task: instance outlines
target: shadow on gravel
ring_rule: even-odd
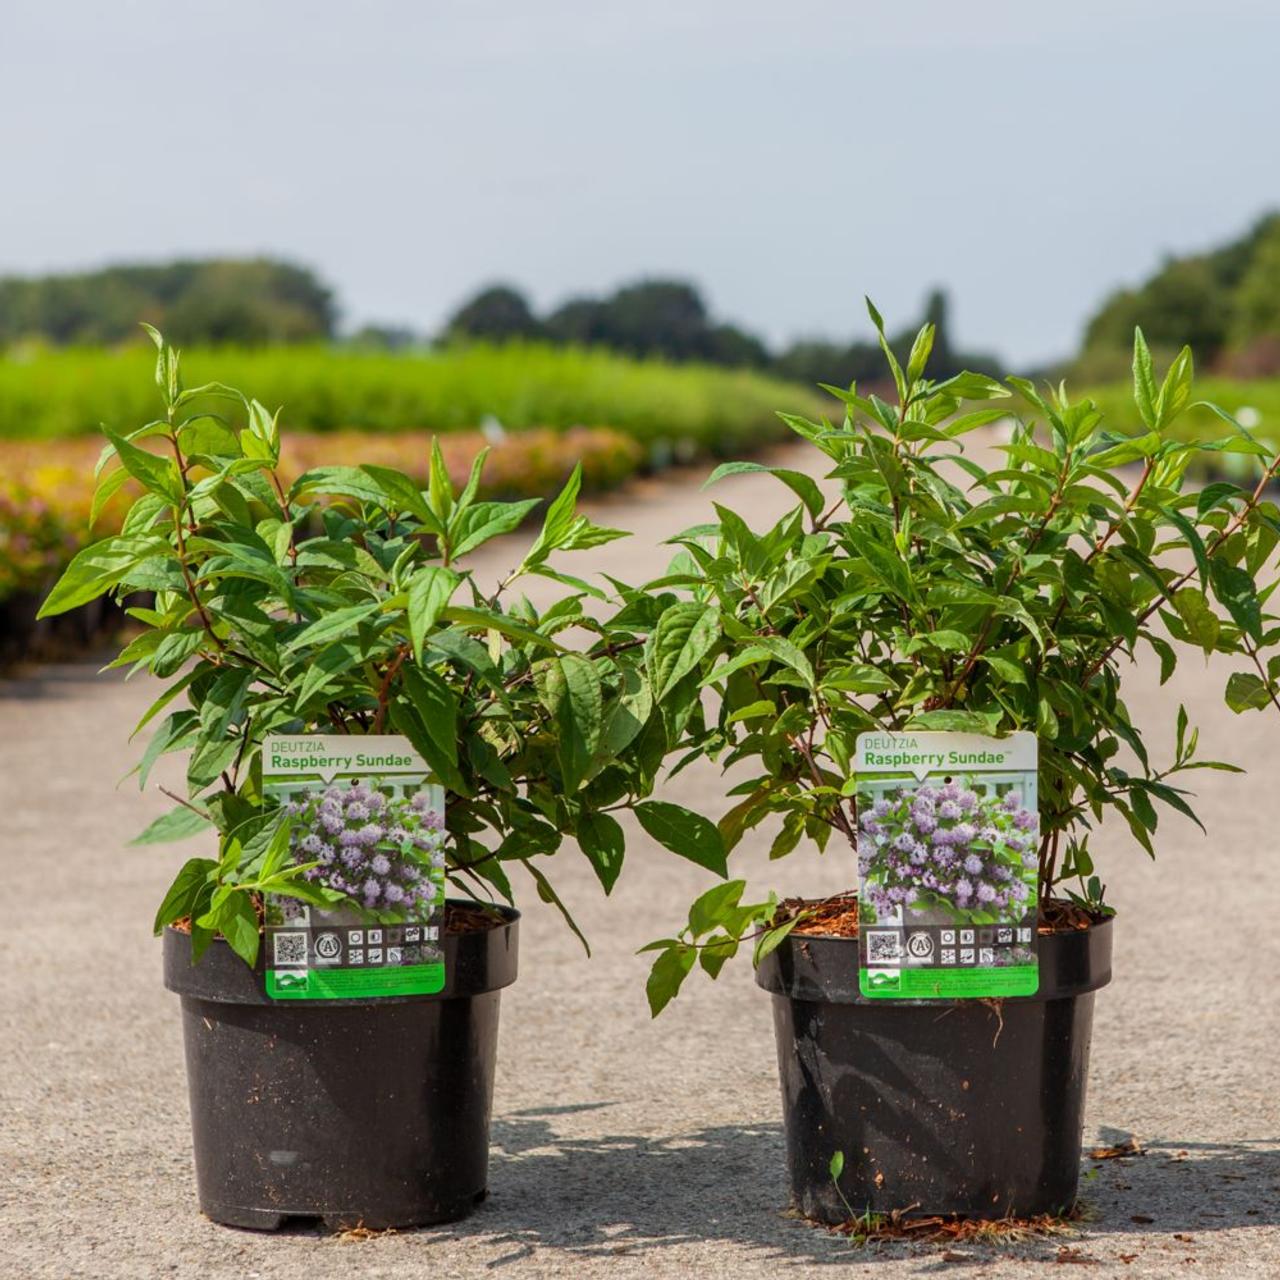
[[[863,1263],[903,1258],[903,1247],[856,1248],[847,1241],[784,1212],[783,1143],[781,1125],[720,1126],[672,1137],[625,1135],[574,1137],[562,1133],[556,1119],[609,1107],[608,1102],[511,1114],[493,1121],[492,1198],[471,1218],[443,1229],[454,1237],[473,1236],[505,1251],[487,1265],[496,1270],[545,1250],[590,1258],[658,1253],[675,1245],[723,1242],[754,1250],[781,1264],[849,1263],[851,1252]],[[1095,1217],[1067,1235],[963,1244],[955,1262],[1011,1255],[1029,1261],[1087,1261],[1087,1257],[1064,1257],[1108,1238],[1120,1246],[1128,1234],[1183,1234],[1280,1223],[1280,1144],[1262,1141],[1229,1145],[1151,1143],[1142,1157],[1086,1162],[1081,1192]],[[940,1254],[945,1246],[911,1247],[911,1253]]]
[[[608,1102],[509,1114],[493,1121],[490,1183],[493,1194],[472,1218],[447,1228],[452,1235],[474,1235],[509,1250],[487,1265],[496,1270],[544,1250],[594,1258],[650,1253],[686,1243],[731,1242],[807,1263],[848,1261],[848,1244],[783,1214],[783,1138],[780,1124],[715,1127],[676,1136],[617,1135],[578,1137],[562,1135],[557,1118],[608,1107]]]
[[[1280,1139],[1259,1139],[1223,1144],[1158,1140],[1145,1143],[1143,1155],[1103,1161],[1086,1160],[1081,1185],[1082,1197],[1097,1215],[1087,1226],[1091,1235],[1124,1234],[1196,1233],[1280,1224]],[[1103,1130],[1104,1143],[1128,1137],[1127,1133]]]

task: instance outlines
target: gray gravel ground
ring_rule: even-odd
[[[616,897],[601,901],[585,862],[569,854],[556,880],[595,943],[590,963],[549,910],[527,899],[519,983],[505,994],[488,1203],[461,1225],[350,1242],[305,1229],[268,1236],[216,1227],[195,1210],[176,1000],[163,990],[148,921],[180,851],[126,848],[126,840],[167,802],[116,782],[135,758],[125,736],[153,691],[73,663],[0,682],[0,808],[10,826],[0,849],[6,907],[0,949],[7,985],[0,1007],[0,1277],[348,1277],[806,1275],[840,1271],[888,1278],[971,1266],[993,1276],[1023,1275],[1041,1263],[1088,1260],[1104,1275],[1280,1276],[1280,861],[1274,811],[1278,724],[1258,713],[1237,719],[1220,705],[1226,671],[1194,663],[1163,691],[1146,668],[1134,674],[1131,708],[1161,726],[1152,740],[1170,742],[1178,699],[1191,705],[1207,751],[1256,763],[1248,777],[1201,773],[1199,807],[1212,836],[1170,821],[1154,868],[1116,827],[1100,838],[1119,914],[1114,984],[1098,998],[1086,1142],[1137,1134],[1146,1156],[1084,1166],[1090,1222],[1071,1237],[992,1247],[864,1250],[786,1216],[779,1104],[768,1002],[741,963],[714,984],[696,979],[656,1024],[648,1019],[637,947],[681,920],[685,904],[710,878],[635,837]],[[661,567],[660,533],[704,517],[708,500],[687,477],[645,486],[604,507],[605,520],[637,531],[637,538],[593,553],[592,566],[635,578]],[[767,865],[767,831],[734,858],[755,889],[825,893],[849,886],[855,872],[846,852]],[[782,508],[784,491],[766,478],[740,477],[726,492],[758,522]],[[704,769],[678,776],[666,794],[713,814],[721,811],[721,780]],[[503,569],[512,553],[504,546],[488,568]]]

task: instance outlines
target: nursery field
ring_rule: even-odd
[[[1273,443],[1280,439],[1280,379],[1235,380],[1206,376],[1197,378],[1195,385],[1196,400],[1209,400],[1234,416],[1261,439]],[[1134,406],[1132,382],[1123,382],[1090,389],[1086,391],[1105,413],[1107,420],[1122,429],[1137,430],[1140,424]],[[1217,415],[1203,407],[1191,407],[1178,420],[1176,432],[1185,436],[1212,437],[1222,435],[1230,429]]]
[[[431,435],[439,433],[451,472],[461,484],[476,453],[487,444],[492,450],[486,474],[487,497],[547,497],[559,489],[578,460],[584,465],[584,491],[606,492],[639,473],[698,458],[753,452],[786,434],[775,409],[804,407],[809,393],[792,385],[729,370],[628,360],[601,351],[511,345],[400,355],[318,347],[184,352],[188,386],[215,379],[244,389],[272,408],[283,406],[287,471],[297,475],[313,466],[376,463],[404,470],[425,482]],[[111,532],[132,495],[127,489],[102,514],[93,533],[89,525],[94,469],[101,448],[100,425],[129,431],[155,416],[154,357],[140,348],[11,352],[0,359],[0,660],[46,641],[30,627],[38,599],[83,543]],[[208,409],[226,413],[226,401],[209,399]]]
[[[401,354],[322,346],[240,350],[229,348],[183,350],[183,367],[188,387],[215,380],[240,388],[271,407],[286,406],[282,421],[289,430],[331,431],[343,428],[388,431],[427,430],[441,433],[475,429],[491,418],[509,429],[606,425],[626,432],[650,449],[661,452],[725,454],[780,435],[775,410],[805,397],[794,386],[751,373],[703,366],[632,360],[600,350],[509,344]],[[95,432],[101,423],[124,431],[155,415],[154,352],[142,344],[121,350],[83,349],[12,351],[0,361],[0,438],[53,439]]]
[[[1063,1235],[866,1250],[787,1215],[778,1083],[768,997],[754,986],[748,964],[729,965],[716,987],[697,973],[659,1020],[650,1021],[643,990],[648,961],[635,950],[679,923],[691,895],[710,886],[710,873],[659,853],[628,820],[628,869],[611,900],[602,899],[584,858],[556,880],[595,948],[589,961],[553,911],[525,892],[519,981],[504,994],[488,1200],[465,1222],[427,1230],[342,1238],[301,1227],[269,1236],[217,1227],[196,1212],[177,1000],[160,987],[160,946],[148,934],[152,909],[184,851],[127,846],[128,838],[169,803],[117,782],[132,758],[123,736],[155,690],[95,673],[89,662],[37,670],[0,685],[0,738],[9,745],[0,774],[0,803],[10,822],[0,861],[12,901],[57,906],[17,913],[0,933],[0,948],[13,997],[0,1008],[0,1274],[31,1280],[101,1280],[105,1277],[467,1277],[834,1276],[916,1276],[969,1268],[997,1278],[1025,1277],[1042,1264],[1091,1264],[1092,1275],[1262,1277],[1280,1275],[1280,1086],[1273,1049],[1280,1035],[1280,937],[1273,925],[1280,870],[1267,830],[1271,778],[1203,771],[1194,783],[1209,839],[1187,821],[1160,827],[1157,867],[1132,845],[1123,824],[1105,826],[1095,851],[1113,871],[1108,895],[1118,909],[1114,983],[1098,993],[1085,1139],[1085,1221]],[[709,495],[690,474],[673,473],[597,505],[596,518],[636,535],[588,553],[590,570],[639,579],[666,567],[668,530],[708,519],[712,496],[751,512],[757,526],[781,513],[790,495],[768,476],[739,475]],[[1274,758],[1275,718],[1229,713],[1220,697],[1227,673],[1216,662],[1184,664],[1162,689],[1154,666],[1137,669],[1127,702],[1157,742],[1172,741],[1178,701],[1188,703],[1206,754],[1229,760]],[[853,855],[833,842],[821,864],[767,859],[773,829],[752,831],[730,862],[756,892],[823,894],[849,889],[856,877]],[[664,797],[718,815],[725,786],[715,771],[698,765],[665,784]],[[483,573],[499,575],[519,548],[498,542],[484,556]]]

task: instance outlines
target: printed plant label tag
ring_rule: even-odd
[[[983,998],[1032,995],[1038,990],[1037,889],[1038,852],[1037,739],[1025,731],[1001,739],[966,733],[873,731],[858,735],[855,757],[859,879],[859,986],[864,997],[879,999]]]
[[[291,861],[316,864],[305,876],[311,883],[349,894],[360,904],[321,909],[286,897],[271,897],[266,904],[265,973],[267,995],[280,1000],[323,1000],[430,994],[440,991],[446,982],[443,948],[445,860],[444,791],[408,740],[401,736],[310,735],[265,737],[262,752],[264,795],[277,800],[291,824]]]

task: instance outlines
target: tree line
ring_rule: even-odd
[[[810,384],[825,382],[847,385],[853,381],[884,380],[884,361],[876,340],[841,341],[817,338],[797,340],[775,354],[759,337],[736,325],[713,319],[698,288],[686,281],[655,279],[626,284],[607,296],[574,298],[539,317],[522,291],[506,283],[486,287],[456,310],[445,326],[445,340],[511,341],[516,340],[600,346],[640,358],[659,357],[675,362],[696,361],[758,370]],[[935,378],[945,378],[966,368],[991,366],[999,362],[988,354],[961,351],[954,345],[946,292],[936,288],[928,295],[922,319],[890,337],[890,344],[903,362],[920,323],[931,322],[937,327],[929,371]]]
[[[264,259],[181,260],[163,264],[120,265],[86,272],[35,277],[0,277],[0,348],[25,340],[40,340],[57,345],[112,345],[140,341],[139,322],[152,323],[177,342],[245,345],[249,346],[330,339],[334,335],[337,313],[333,291],[310,270],[290,263]]]
[[[1228,375],[1247,377],[1280,374],[1280,213],[1271,213],[1258,220],[1242,235],[1217,248],[1198,253],[1167,257],[1158,269],[1143,283],[1113,291],[1088,321],[1076,372],[1090,380],[1109,381],[1123,375],[1135,325],[1141,327],[1152,348],[1159,354],[1175,353],[1184,343],[1191,346],[1198,364]]]

